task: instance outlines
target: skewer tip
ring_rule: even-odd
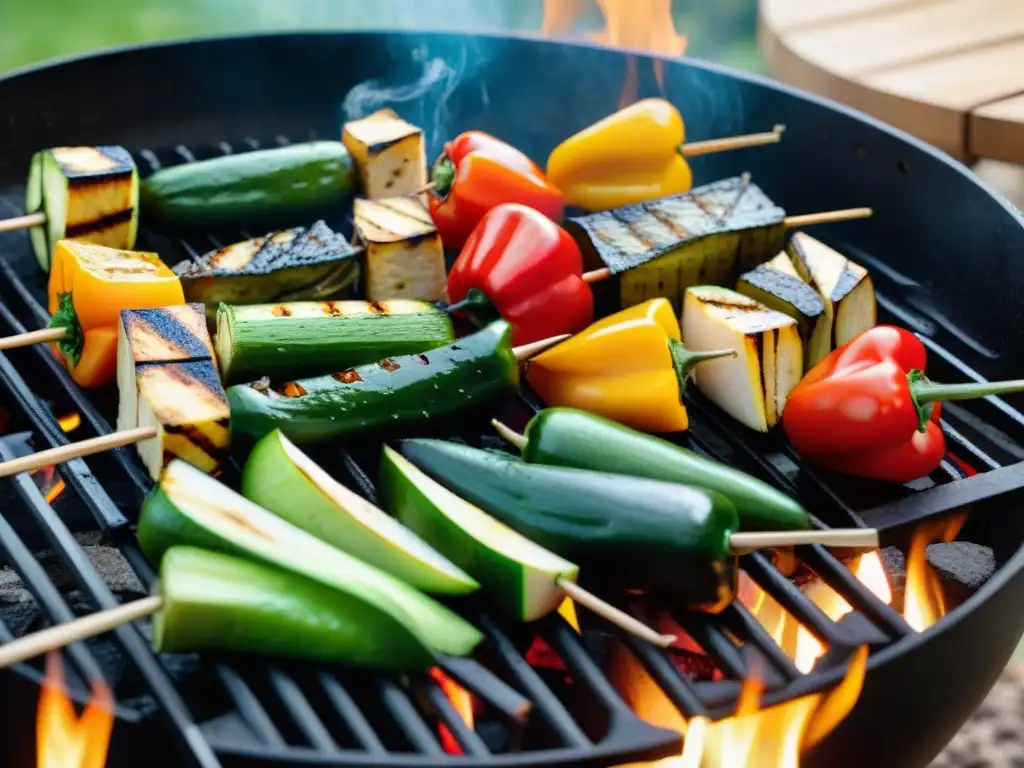
[[[611,269],[606,267],[582,273],[581,277],[582,281],[588,284],[601,281],[611,276]]]
[[[551,337],[513,348],[513,352],[518,362],[524,362],[569,338],[572,334],[562,334],[557,336]]]
[[[500,437],[521,451],[527,446],[527,440],[525,435],[516,432],[506,425],[496,419],[492,419],[491,424]]]

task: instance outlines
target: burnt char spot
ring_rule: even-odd
[[[217,461],[219,455],[224,454],[225,448],[214,443],[209,436],[201,429],[193,425],[166,425],[162,428],[166,434],[179,434],[183,436],[191,443],[197,446],[212,460]],[[227,420],[219,420],[218,426],[222,425],[227,428]]]
[[[391,189],[394,185],[394,179],[390,179],[386,181],[384,185],[385,189]]]
[[[401,168],[396,168],[392,170],[391,174],[393,178],[397,179],[401,177],[402,173],[402,172]]]
[[[416,357],[418,362],[423,365],[429,365],[429,360],[425,354],[420,354]]]
[[[288,397],[300,397],[307,394],[307,390],[302,385],[295,381],[286,383],[276,390],[281,395]]]
[[[325,314],[335,317],[342,316],[342,312],[335,302],[329,301],[327,302],[322,302],[321,306]]]
[[[339,372],[332,374],[332,377],[338,381],[347,384],[363,381],[360,375],[355,369],[347,369],[349,370]]]
[[[763,333],[754,333],[747,336],[754,341],[756,358],[759,369],[761,390],[759,396],[763,400],[766,396],[767,390],[765,374],[765,368],[763,356]],[[766,418],[767,416],[767,406],[766,408]]]
[[[731,311],[746,312],[756,312],[760,311],[760,307],[756,303],[748,304],[737,304],[725,300],[709,299],[701,297],[699,301],[703,304]]]
[[[284,305],[277,305],[273,308],[272,313],[274,317],[290,317],[293,313]]]
[[[380,302],[374,301],[369,301],[367,305],[369,313],[374,314],[387,314],[388,312],[387,307]]]
[[[209,358],[210,354],[209,337],[201,338],[169,311],[164,309],[143,309],[141,310],[127,310],[122,313],[128,337],[133,338],[135,329],[144,325],[147,332],[161,339],[180,352],[181,358]],[[196,305],[188,305],[188,310],[198,314],[204,312]],[[198,326],[205,329],[205,317]]]
[[[243,515],[233,510],[215,507],[211,507],[228,519],[241,528],[268,541],[274,541],[273,537],[263,530],[255,525]]]
[[[378,363],[379,366],[388,372],[392,372],[401,368],[400,364],[396,363],[389,359],[384,359]]]
[[[463,349],[459,346],[454,344],[450,347],[452,351],[460,351]]]
[[[130,221],[134,214],[134,208],[129,208],[119,212],[105,216],[67,228],[64,236],[69,239],[76,238],[80,238],[94,231],[106,229],[110,227]]]

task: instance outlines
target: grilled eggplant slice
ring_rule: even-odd
[[[628,307],[656,297],[670,298],[678,308],[687,287],[700,284],[734,284],[739,274],[770,258],[783,248],[785,235],[784,212],[745,176],[724,180],[677,195],[566,220],[565,225],[583,250],[587,269],[610,268],[614,279],[603,282],[613,287],[617,283],[618,295],[614,298],[621,307]]]
[[[358,249],[319,220],[309,228],[296,227],[242,242],[208,253],[195,262],[181,262],[173,268],[181,279],[186,301],[205,303],[212,314],[220,303],[246,304],[305,299],[325,299],[334,297],[355,284],[359,275]]]
[[[30,240],[37,260],[43,270],[48,272],[53,248],[60,239],[78,240],[124,250],[132,250],[136,240],[138,221],[139,180],[136,166],[129,152],[120,146],[58,147],[36,153],[31,162],[27,188],[26,212],[31,213],[43,212],[46,216],[46,224],[30,229]]]
[[[781,419],[787,396],[800,380],[803,372],[803,349],[796,321],[791,317],[768,308],[753,299],[726,288],[715,286],[700,286],[687,289],[684,303],[683,340],[687,347],[695,351],[731,348],[736,349],[736,356],[707,361],[696,367],[692,374],[701,392],[739,422],[757,431],[766,432]]]
[[[392,109],[382,109],[366,117],[345,124],[342,135],[342,141],[356,162],[360,174],[364,197],[371,199],[377,199],[412,194],[427,184],[427,170],[425,144],[422,130],[404,121]]]
[[[137,366],[148,363],[185,362],[191,360],[214,360],[214,350],[207,326],[204,305],[196,303],[160,308],[122,311],[118,332],[117,378],[119,390],[119,409],[117,423],[119,431],[138,427],[138,385],[136,379]]]
[[[215,476],[221,473],[228,457],[230,412],[225,392],[220,382],[216,366],[211,359],[177,363],[157,363],[143,364],[136,367],[136,378],[138,386],[138,421],[140,427],[155,427],[157,436],[138,443],[137,448],[141,459],[154,480],[158,480],[163,469],[173,458],[181,458],[198,469]]]
[[[447,300],[447,283],[443,248],[440,237],[425,205],[415,197],[400,197],[381,200],[356,199],[354,208],[356,239],[365,249],[365,293],[368,300],[410,299],[428,301]]]
[[[826,305],[816,291],[801,278],[787,253],[783,252],[770,261],[741,276],[737,283],[737,291],[758,301],[770,308],[792,317],[797,321],[804,347],[806,369],[808,370],[831,351],[832,335],[832,307]]]
[[[818,240],[802,232],[795,232],[792,237],[787,249],[793,263],[803,279],[816,290],[833,316],[831,346],[835,348],[845,344],[858,334],[873,327],[877,321],[877,307],[873,283],[867,270]]]

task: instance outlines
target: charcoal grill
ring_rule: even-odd
[[[540,160],[565,136],[619,107],[631,53],[519,38],[422,33],[276,34],[120,50],[22,71],[0,80],[0,216],[20,214],[27,160],[40,146],[123,143],[146,174],[161,166],[316,137],[337,137],[349,89],[372,78],[382,81],[362,90],[364,110],[388,103],[382,89],[416,82],[434,58],[448,62],[451,70],[393,106],[427,130],[432,152],[457,131],[476,127],[507,138]],[[919,635],[860,583],[833,554],[819,547],[801,548],[798,558],[856,608],[854,616],[835,624],[761,554],[744,558],[751,577],[827,645],[826,663],[802,675],[746,609],[737,603],[716,620],[669,609],[726,676],[721,682],[693,682],[656,649],[622,639],[682,713],[717,718],[731,713],[740,681],[756,663],[767,678],[766,704],[826,689],[841,679],[850,649],[867,641],[873,649],[863,693],[851,716],[807,758],[811,766],[925,766],[988,692],[1024,630],[1024,524],[1017,511],[1024,482],[1024,419],[1011,402],[993,398],[944,410],[944,427],[951,449],[979,473],[970,477],[951,460],[911,489],[856,483],[803,465],[776,435],[753,435],[690,392],[691,428],[681,442],[769,480],[802,499],[825,526],[876,525],[896,544],[920,515],[970,507],[973,515],[960,536],[992,546],[1000,569],[984,587],[933,628]],[[110,765],[285,766],[497,766],[612,765],[677,753],[680,737],[637,720],[601,672],[606,627],[580,637],[558,616],[536,627],[568,670],[534,669],[523,656],[534,632],[474,614],[488,638],[478,661],[444,660],[442,667],[486,703],[477,731],[468,730],[432,679],[368,678],[343,670],[252,659],[155,657],[138,627],[121,627],[108,639],[72,647],[65,654],[79,700],[87,694],[82,680],[101,674],[116,682],[119,707]],[[708,180],[747,171],[773,198],[793,213],[871,204],[873,220],[822,228],[821,237],[870,266],[884,319],[913,328],[929,346],[933,376],[950,381],[1024,375],[1015,353],[1024,338],[1020,253],[1024,251],[1024,220],[962,167],[907,136],[849,110],[782,86],[713,66],[637,56],[640,97],[662,93],[684,109],[690,140],[757,131],[782,121],[788,130],[781,146],[696,158],[696,178]],[[149,483],[129,448],[61,466],[68,489],[50,505],[26,474],[0,483],[0,548],[33,595],[47,623],[71,619],[71,599],[36,562],[35,549],[51,548],[89,610],[108,608],[117,600],[72,533],[92,529],[120,551],[147,588],[155,577],[130,529]],[[55,416],[75,409],[83,419],[72,440],[109,432],[116,406],[114,393],[83,394],[42,347],[0,354],[0,401],[19,430],[31,430],[36,450],[67,442]],[[0,334],[16,333],[48,322],[41,303],[44,285],[22,234],[0,238]],[[30,765],[40,667],[26,664],[0,673],[4,765]],[[239,238],[241,233],[217,233],[176,242],[143,232],[141,247],[157,250],[171,263]],[[372,496],[364,454],[342,454],[336,469],[350,485]],[[520,428],[539,403],[529,393],[500,409],[503,421]],[[443,753],[436,724],[444,724],[465,753],[457,758]],[[482,421],[461,435],[478,445],[487,433]],[[0,440],[0,459],[12,458],[12,443]],[[0,623],[0,643],[12,633]]]

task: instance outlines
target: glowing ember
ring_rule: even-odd
[[[58,418],[58,422],[62,430],[66,433],[73,431],[81,425],[81,415],[77,412],[72,412]]]
[[[430,670],[430,676],[436,681],[451,703],[458,714],[471,730],[474,728],[474,716],[472,695],[444,673],[439,668],[435,667]],[[455,738],[444,724],[439,724],[439,730],[442,746],[447,753],[457,755],[463,754],[461,748]]]
[[[68,696],[63,680],[63,670],[59,654],[51,653],[47,659],[47,669],[41,690],[37,720],[37,768],[102,768],[105,762],[113,724],[114,701],[109,688],[101,681],[94,682],[92,695],[80,719],[77,715],[73,703]]]
[[[65,489],[66,483],[57,472],[55,466],[47,466],[31,472],[35,479],[37,486],[43,494],[48,503],[55,501]],[[81,415],[77,412],[72,412],[58,418],[58,422],[62,430],[67,433],[77,429],[81,423]]]

